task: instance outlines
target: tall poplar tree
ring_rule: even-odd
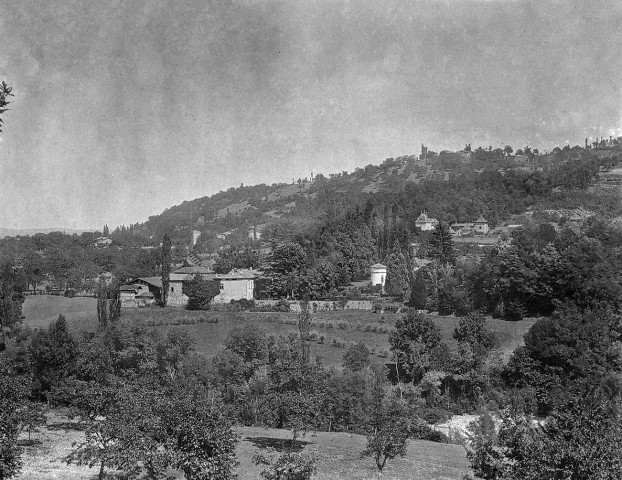
[[[162,297],[161,299],[163,307],[167,305],[167,301],[170,281],[171,265],[171,241],[167,233],[163,236],[162,249]]]
[[[410,296],[410,278],[408,264],[404,255],[402,252],[398,240],[394,244],[393,251],[387,259],[387,275],[385,285],[386,292],[390,295],[397,297],[403,300]]]

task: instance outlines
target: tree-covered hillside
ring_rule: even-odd
[[[148,242],[158,242],[165,232],[171,234],[175,243],[187,245],[193,229],[201,232],[197,246],[198,251],[212,252],[222,245],[248,244],[258,239],[268,240],[306,231],[311,226],[321,225],[328,219],[339,218],[352,211],[365,211],[367,224],[371,218],[378,227],[390,222],[412,229],[414,220],[424,210],[431,216],[449,222],[468,222],[482,214],[493,226],[529,209],[574,208],[581,206],[607,217],[619,215],[619,203],[615,194],[588,194],[588,187],[598,180],[600,171],[619,164],[622,148],[616,140],[594,148],[565,147],[543,155],[527,147],[510,154],[513,149],[477,149],[473,151],[432,153],[426,147],[423,154],[387,159],[381,164],[325,176],[320,174],[288,184],[242,186],[174,206],[144,223],[132,226],[132,235]],[[117,229],[112,235],[118,242],[128,242],[129,229]]]

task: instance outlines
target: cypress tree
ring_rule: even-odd
[[[410,297],[410,287],[407,263],[403,254],[398,251],[388,256],[387,263],[387,275],[385,283],[386,292],[390,295],[403,299]]]
[[[162,249],[162,296],[161,301],[163,306],[167,306],[168,293],[170,281],[171,263],[171,241],[167,233],[163,236]]]
[[[425,308],[427,299],[427,295],[423,275],[420,268],[416,273],[414,279],[411,289],[411,294],[409,302],[409,306],[416,309],[420,310]]]

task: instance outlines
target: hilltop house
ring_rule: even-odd
[[[109,247],[112,243],[112,239],[108,237],[101,236],[96,239],[96,243],[93,245],[97,248],[105,248]]]
[[[438,220],[434,218],[428,217],[426,212],[422,212],[415,222],[415,226],[423,231],[430,231],[435,229],[438,224]]]

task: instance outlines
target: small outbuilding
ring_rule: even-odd
[[[141,307],[154,304],[155,302],[155,295],[149,291],[149,286],[145,284],[133,283],[134,284],[124,285],[119,288],[119,294],[121,305],[121,307]]]
[[[381,285],[384,290],[387,271],[387,267],[380,263],[376,263],[370,267],[370,278],[372,286]]]

